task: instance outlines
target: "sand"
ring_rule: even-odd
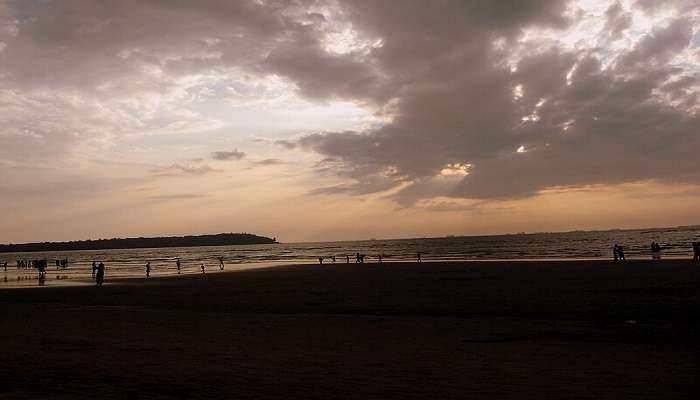
[[[700,264],[687,261],[638,261],[616,264],[605,261],[569,262],[485,262],[306,265],[206,275],[120,281],[101,287],[67,287],[0,290],[2,325],[0,332],[0,399],[41,398],[120,398],[411,399],[491,398],[498,399],[689,399],[700,393]]]

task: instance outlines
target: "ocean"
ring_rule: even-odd
[[[565,260],[612,259],[612,246],[616,243],[623,245],[627,259],[651,259],[650,245],[653,240],[662,246],[662,258],[692,258],[691,242],[700,240],[700,226],[627,230],[586,231],[478,236],[454,236],[438,238],[426,238],[306,243],[291,243],[256,245],[75,251],[11,253],[0,253],[0,286],[36,286],[40,283],[35,270],[16,269],[16,260],[47,259],[49,264],[48,273],[41,286],[73,284],[90,279],[92,261],[103,262],[106,267],[106,282],[113,278],[143,277],[145,262],[151,262],[151,276],[177,275],[175,259],[180,258],[183,274],[201,273],[200,264],[205,263],[206,273],[219,272],[219,257],[223,257],[226,271],[249,269],[288,264],[317,263],[319,257],[324,257],[324,263],[332,263],[332,256],[336,256],[336,263],[345,263],[348,255],[352,264],[356,253],[365,254],[365,262],[376,262],[380,253],[384,262],[414,261],[419,252],[423,261],[476,260]],[[67,269],[59,269],[54,266],[57,259],[69,259]],[[8,264],[6,273],[1,267],[6,260]]]

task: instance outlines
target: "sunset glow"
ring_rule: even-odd
[[[430,7],[430,1],[405,4],[399,14],[389,2],[291,1],[184,2],[172,7],[157,1],[84,2],[76,1],[0,1],[0,149],[1,243],[127,236],[170,235],[238,231],[254,232],[292,241],[357,239],[698,224],[697,198],[700,191],[700,8],[695,0],[664,1],[632,0],[529,1],[494,14],[491,3],[445,2],[444,7]]]

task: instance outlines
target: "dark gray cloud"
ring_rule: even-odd
[[[252,162],[253,165],[258,166],[269,166],[282,165],[286,163],[286,162],[280,159],[274,158],[267,158],[269,159],[264,159]]]
[[[421,198],[448,196],[481,199],[525,197],[554,186],[572,187],[594,184],[611,184],[654,179],[699,183],[700,158],[691,156],[700,152],[700,120],[697,114],[697,72],[674,65],[674,59],[688,48],[698,22],[683,16],[642,36],[633,47],[610,55],[602,49],[570,50],[547,43],[533,46],[512,70],[505,61],[509,55],[493,44],[498,38],[508,43],[521,29],[533,25],[559,27],[566,25],[561,4],[520,2],[504,13],[491,12],[491,6],[446,2],[438,9],[409,1],[403,12],[392,18],[387,2],[353,4],[346,5],[355,25],[382,37],[385,46],[373,50],[367,61],[389,81],[384,85],[398,106],[393,121],[381,128],[362,132],[309,133],[295,142],[297,146],[331,157],[340,176],[356,181],[352,184],[319,189],[313,193],[365,193],[369,187],[383,188],[390,183],[406,185],[394,198],[406,206]],[[630,28],[629,13],[618,4],[608,9],[607,23],[600,39],[604,42]],[[440,174],[450,164],[470,165],[468,177],[444,179]],[[388,184],[375,184],[379,178]]]
[[[245,64],[242,60],[254,62],[264,56],[264,50],[284,31],[287,18],[282,12],[275,12],[277,6],[250,1],[228,1],[212,0],[195,4],[187,1],[129,0],[114,2],[93,2],[77,0],[59,1],[9,1],[5,7],[5,25],[12,24],[13,30],[0,33],[0,40],[7,44],[2,56],[3,70],[10,75],[5,78],[17,85],[34,86],[43,85],[97,89],[106,82],[145,75],[144,70],[155,67],[166,71],[170,74],[180,74],[233,64],[230,59],[238,59],[235,65]],[[155,85],[152,90],[163,90]]]
[[[212,153],[212,159],[222,161],[235,160],[240,160],[246,157],[246,153],[237,150],[230,151],[218,151]]]
[[[679,53],[691,53],[691,41],[698,35],[697,0],[639,0],[633,5],[649,14],[676,8],[679,18],[660,25],[627,49],[561,46],[552,41],[521,42],[524,29],[559,30],[571,26],[582,13],[571,13],[570,2],[557,0],[442,1],[235,1],[213,0],[201,2],[144,0],[107,2],[65,1],[7,1],[0,4],[0,157],[9,162],[25,159],[23,152],[45,159],[92,149],[125,132],[136,132],[159,124],[153,112],[136,119],[141,103],[130,104],[137,95],[167,93],[178,85],[178,78],[196,75],[238,73],[259,77],[272,74],[290,80],[301,95],[320,103],[340,98],[386,112],[392,121],[381,127],[360,132],[314,132],[295,139],[273,140],[281,148],[314,151],[328,158],[313,169],[319,173],[334,173],[348,182],[316,190],[312,193],[370,193],[400,187],[394,198],[404,205],[423,198],[446,196],[490,199],[528,196],[550,187],[629,182],[650,179],[698,182],[699,159],[698,56],[677,60]],[[607,8],[603,30],[583,40],[607,46],[629,33],[633,20],[629,9],[618,2]],[[327,34],[352,29],[360,43],[338,52],[326,51]],[[198,162],[197,166],[172,165],[168,173],[205,174],[216,170]],[[243,159],[244,152],[213,152],[214,160]],[[469,166],[467,175],[441,173],[452,165]],[[104,98],[121,100],[118,110],[101,103]],[[188,100],[196,94],[177,93]]]

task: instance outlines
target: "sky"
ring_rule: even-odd
[[[696,0],[461,0],[338,0],[164,1],[0,0],[0,243],[235,232],[251,232],[293,242],[689,225],[700,224],[700,2]]]

